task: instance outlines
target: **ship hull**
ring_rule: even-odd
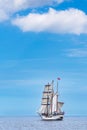
[[[63,115],[54,115],[50,116],[40,115],[42,120],[47,121],[52,121],[59,120],[63,120]]]

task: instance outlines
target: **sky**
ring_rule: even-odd
[[[30,116],[37,115],[37,111],[41,104],[42,93],[44,88],[44,85],[54,80],[54,86],[56,91],[57,78],[60,77],[58,89],[59,93],[59,100],[64,102],[64,105],[62,109],[65,113],[66,116],[87,116],[87,56],[87,0],[3,0],[5,1],[0,0],[0,116]]]

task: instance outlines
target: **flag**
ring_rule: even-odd
[[[57,79],[58,80],[60,80],[59,76]]]

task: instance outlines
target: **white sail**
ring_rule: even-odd
[[[52,96],[53,91],[52,86],[53,85],[48,85],[50,84],[46,85],[45,86],[44,91],[42,96],[42,100],[40,110],[39,108],[39,113],[46,113],[44,114],[48,113],[51,113],[51,108],[50,110]]]
[[[50,84],[46,85],[45,86],[44,91],[48,91],[46,92],[50,91],[48,92],[52,91],[52,85],[48,85]]]
[[[46,105],[41,105],[41,106],[38,112],[41,113],[46,113]]]
[[[52,113],[56,112],[57,110],[57,95],[56,93],[53,97],[52,106]]]
[[[64,102],[58,102],[58,107],[61,108],[63,106]]]
[[[57,103],[58,107],[57,105],[58,109],[59,114],[61,111],[61,109],[64,103],[63,102],[59,102]]]
[[[50,84],[46,85],[45,86],[42,98],[42,105],[45,104],[45,105],[50,104],[53,92],[52,85],[48,85]]]
[[[44,104],[42,105],[47,104],[47,98],[45,99],[46,98],[42,99],[42,104]]]
[[[51,96],[52,94],[52,92],[43,92],[43,94],[42,98],[46,98]]]

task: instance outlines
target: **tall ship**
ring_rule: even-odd
[[[44,92],[43,90],[41,105],[39,110],[38,113],[40,116],[42,120],[62,120],[64,116],[64,112],[62,110],[61,112],[62,105],[63,107],[64,102],[60,102],[58,99],[59,95],[58,94],[58,80],[60,80],[60,78],[58,78],[57,83],[56,89],[57,89],[55,93],[54,90],[54,82],[53,80],[51,84],[48,83],[48,84],[44,86]]]

